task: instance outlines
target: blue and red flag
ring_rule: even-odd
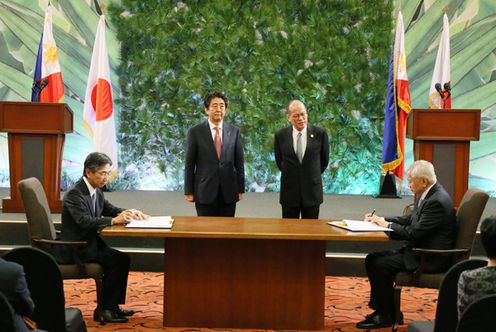
[[[31,100],[33,101],[48,102],[54,102],[58,103],[63,102],[64,93],[64,89],[58,55],[57,49],[53,35],[52,26],[52,9],[51,5],[48,5],[45,15],[43,32],[41,36],[35,67],[33,90]],[[40,94],[39,92],[42,86],[44,87]]]
[[[384,124],[383,138],[382,173],[390,172],[394,173],[398,178],[403,179],[404,171],[404,148],[406,121],[408,114],[411,110],[410,93],[406,67],[405,38],[402,14],[399,11],[398,15],[390,59],[388,81],[388,90],[386,102]]]

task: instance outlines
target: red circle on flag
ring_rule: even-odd
[[[98,83],[93,87],[91,96],[91,100],[93,108],[96,114],[96,120],[99,121],[107,119],[111,116],[113,111],[112,96],[111,86],[110,86],[109,82],[103,79],[98,79]]]

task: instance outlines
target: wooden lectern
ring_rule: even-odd
[[[0,103],[0,131],[8,133],[9,160],[10,174],[10,197],[2,199],[3,212],[23,212],[24,208],[18,192],[17,183],[22,179],[30,177],[37,177],[44,186],[51,212],[61,212],[60,186],[63,149],[65,138],[65,133],[73,132],[73,113],[67,104],[59,103],[17,102],[5,101]]]
[[[413,109],[408,116],[406,136],[414,140],[414,160],[429,160],[435,167],[438,180],[445,188],[453,199],[455,206],[459,206],[462,197],[468,188],[468,183],[470,152],[470,141],[479,140],[480,134],[480,109]]]

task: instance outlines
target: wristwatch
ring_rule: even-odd
[[[391,222],[389,223],[388,224],[388,228],[391,229],[393,228],[391,227],[393,223]]]

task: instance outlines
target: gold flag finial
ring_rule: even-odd
[[[445,14],[446,13],[448,12],[448,5],[445,5],[442,10]]]

